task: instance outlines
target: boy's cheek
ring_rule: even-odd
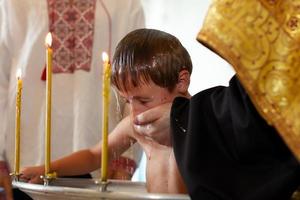
[[[141,113],[145,112],[146,111],[151,108],[151,107],[143,105],[138,103],[133,103],[135,104],[131,104],[131,112],[134,117],[140,114]]]

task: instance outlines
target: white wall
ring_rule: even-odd
[[[205,16],[211,0],[142,0],[146,19],[146,26],[149,28],[153,28],[163,30],[176,36],[188,50],[191,56],[194,68],[191,80],[190,93],[194,94],[204,89],[218,85],[226,85],[233,74],[234,73],[231,67],[221,58],[196,41],[197,32],[199,31]]]

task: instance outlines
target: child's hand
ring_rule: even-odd
[[[167,103],[160,105],[146,111],[136,116],[133,123],[134,123],[134,130],[138,133],[146,136],[151,138],[158,143],[164,145],[171,146],[170,131],[170,115],[171,103]]]
[[[21,170],[21,174],[20,178],[29,183],[41,183],[44,181],[41,179],[41,175],[44,175],[44,166],[38,166],[34,167],[26,167]]]

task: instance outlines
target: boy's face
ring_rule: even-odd
[[[171,102],[172,102],[175,97],[179,96],[179,94],[176,89],[176,87],[171,93],[167,88],[163,88],[158,86],[151,81],[150,82],[150,83],[140,85],[139,87],[133,87],[126,92],[119,91],[119,93],[122,97],[126,99],[127,103],[129,103],[131,111],[131,113],[134,117],[140,113],[145,111],[149,109],[164,103]]]

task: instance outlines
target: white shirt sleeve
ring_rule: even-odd
[[[8,27],[6,23],[6,19],[7,13],[5,13],[5,4],[4,6],[5,1],[4,0],[0,0],[0,114],[0,160],[4,160],[5,156],[4,157],[5,147],[5,129],[7,121],[7,104],[9,84],[9,83],[11,60],[8,47],[7,45]]]

